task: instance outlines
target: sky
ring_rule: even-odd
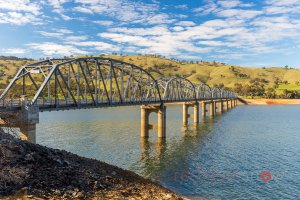
[[[93,55],[117,53],[126,55],[145,54],[157,54],[171,58],[183,60],[196,60],[215,61],[252,67],[282,67],[288,65],[289,67],[300,68],[300,0],[188,0],[164,0],[160,1],[154,0],[8,0],[0,0],[0,55],[11,55],[21,57],[41,58],[46,57],[60,57],[74,55]]]

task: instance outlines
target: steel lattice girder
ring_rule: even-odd
[[[162,96],[163,100],[166,101],[176,101],[195,100],[197,99],[195,90],[195,86],[188,80],[184,78],[176,77],[174,78],[162,78],[157,80]]]
[[[14,79],[2,95],[1,98],[9,95],[9,92],[12,92],[13,85],[22,78],[29,78],[35,87],[35,91],[34,96],[26,91],[26,81],[23,81],[23,95],[27,95],[31,102],[30,104],[48,105],[52,105],[56,107],[60,105],[79,106],[83,104],[93,104],[91,105],[104,104],[110,105],[119,104],[162,102],[160,95],[159,89],[154,78],[146,71],[134,65],[111,59],[97,58],[77,58],[79,59],[67,60],[54,64],[49,61],[45,61],[22,67],[17,74]],[[31,76],[35,73],[36,79]]]
[[[202,83],[203,84],[199,84],[195,86],[197,97],[198,100],[207,100],[212,99],[212,88],[206,84]]]
[[[163,78],[156,80],[145,70],[132,64],[112,59],[96,57],[88,58],[64,59],[54,59],[46,60],[23,66],[18,72],[0,97],[3,102],[6,101],[14,95],[18,97],[25,94],[29,100],[29,105],[37,104],[38,105],[52,108],[63,107],[80,107],[89,105],[93,106],[108,105],[108,106],[133,104],[133,105],[179,101],[188,101],[227,98],[235,98],[237,95],[231,91],[217,88],[212,88],[203,83],[195,85],[187,79],[179,77],[169,78]]]

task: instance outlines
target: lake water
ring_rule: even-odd
[[[157,181],[176,192],[192,199],[300,199],[300,106],[295,105],[273,106],[240,106],[214,119],[207,119],[203,121],[196,127],[191,123],[187,128],[182,128],[182,107],[178,105],[167,106],[167,140],[159,141],[155,132],[151,132],[149,140],[140,139],[140,107],[124,107],[101,109],[58,112],[49,112],[41,113],[40,122],[37,128],[37,143],[51,147],[66,150],[85,157],[94,158],[135,172],[143,176]],[[156,114],[151,114],[152,122],[156,122]]]

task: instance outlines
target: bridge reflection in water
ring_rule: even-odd
[[[184,168],[184,164],[190,163],[186,161],[194,157],[197,159],[200,154],[206,154],[206,152],[202,152],[201,145],[200,145],[214,127],[216,122],[218,122],[218,118],[204,118],[203,123],[193,126],[184,126],[182,131],[184,135],[177,140],[167,141],[162,138],[158,138],[157,141],[150,141],[144,138],[141,138],[140,143],[140,160],[137,161],[137,163],[143,163],[143,168],[142,175],[146,177],[151,177],[157,179],[161,179],[162,172],[168,174],[168,171],[172,172],[168,178],[169,180],[173,180],[177,178],[181,179],[181,178],[187,174],[177,174],[172,171],[177,165],[177,168]],[[191,155],[193,151],[195,155]],[[176,161],[172,158],[176,157]],[[185,171],[181,172],[184,173]]]
[[[141,137],[148,138],[150,129],[157,130],[159,138],[166,138],[166,121],[167,113],[166,105],[169,103],[183,103],[183,124],[187,126],[189,118],[193,118],[195,124],[199,124],[199,105],[202,105],[202,116],[206,118],[208,111],[210,117],[214,117],[217,111],[221,113],[234,107],[237,105],[237,96],[234,92],[219,88],[210,87],[204,83],[194,84],[187,79],[179,77],[163,78],[156,79],[146,70],[134,65],[117,60],[93,57],[79,58],[69,60],[55,59],[42,61],[21,67],[0,97],[0,111],[6,113],[15,113],[14,120],[15,124],[9,124],[10,118],[1,115],[0,126],[15,126],[20,128],[20,137],[25,140],[36,142],[36,124],[39,123],[39,112],[48,111],[54,111],[74,109],[80,109],[137,105],[141,105]],[[157,114],[157,124],[149,124],[149,117],[152,112]],[[188,107],[194,107],[194,112],[192,115],[188,113]]]

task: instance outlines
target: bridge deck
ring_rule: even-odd
[[[40,111],[50,111],[69,110],[84,109],[99,108],[112,107],[129,106],[150,105],[160,105],[161,103],[166,104],[174,103],[193,102],[198,101],[196,102],[205,101],[210,101],[227,100],[224,98],[217,98],[215,99],[200,99],[178,100],[174,100],[152,101],[142,101],[130,102],[132,101],[124,102],[111,102],[113,103],[105,102],[96,102],[96,104],[91,100],[81,101],[80,104],[75,105],[72,101],[63,101],[61,100],[54,103],[55,102],[39,102],[35,105],[38,106]],[[0,106],[0,111],[17,111],[22,109],[21,101],[17,100],[13,100],[15,101],[11,101],[7,104],[2,103]]]

